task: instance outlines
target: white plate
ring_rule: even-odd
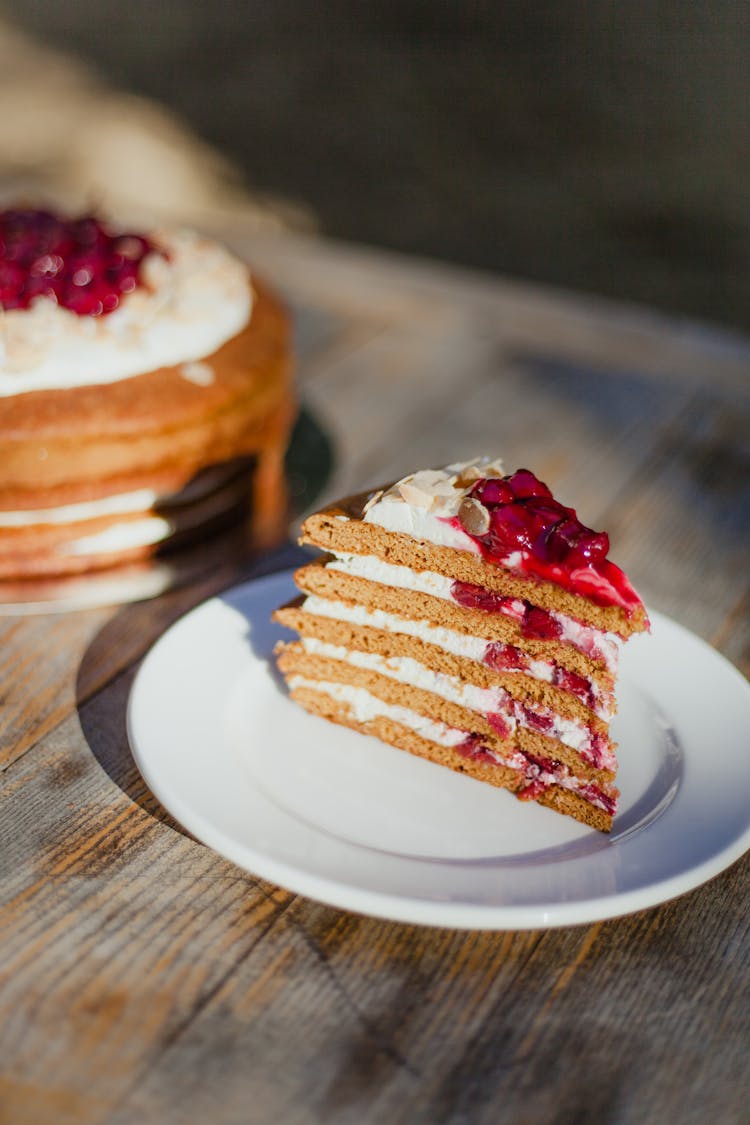
[[[153,793],[191,834],[247,870],[296,892],[341,908],[403,921],[455,927],[522,929],[590,922],[652,906],[694,888],[727,867],[750,847],[750,756],[746,751],[750,720],[750,684],[707,644],[663,616],[652,614],[653,634],[632,639],[622,657],[614,735],[619,742],[621,808],[609,838],[558,814],[309,715],[289,701],[270,656],[276,639],[290,633],[270,623],[270,612],[295,594],[290,572],[252,581],[204,604],[176,623],[150,651],[136,679],[129,704],[128,729],[135,760]]]

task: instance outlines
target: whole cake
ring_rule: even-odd
[[[277,658],[293,699],[311,712],[381,738],[392,745],[550,807],[606,832],[617,809],[615,746],[608,728],[615,711],[615,678],[621,641],[649,626],[644,606],[623,572],[608,559],[609,537],[588,528],[528,469],[506,475],[500,462],[483,459],[416,473],[381,491],[351,498],[307,518],[301,539],[330,553],[296,572],[295,579],[304,596],[275,613],[276,620],[299,633],[299,640],[278,645]]]
[[[273,293],[249,274],[246,266],[216,242],[185,231],[158,231],[146,235],[117,230],[90,216],[71,220],[40,209],[0,212],[0,553],[0,580],[72,574],[140,559],[235,520],[250,518],[256,543],[266,543],[282,535],[287,520],[282,462],[295,412],[291,383],[287,316]]]

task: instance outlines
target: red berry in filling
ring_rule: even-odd
[[[535,756],[526,752],[524,755],[528,762],[542,772],[550,773],[554,774],[560,764],[551,758]]]
[[[535,800],[542,795],[549,786],[537,778],[516,792],[516,796],[521,800]]]
[[[523,671],[528,669],[529,665],[528,657],[514,646],[500,642],[492,642],[487,645],[483,658],[483,662],[497,671]]]
[[[0,305],[6,310],[27,308],[37,296],[50,299],[79,315],[102,316],[117,309],[123,294],[131,292],[140,282],[140,270],[143,259],[155,249],[147,239],[139,235],[112,234],[93,216],[69,221],[42,210],[8,210],[0,213]]]
[[[451,595],[456,602],[466,608],[479,609],[488,612],[501,612],[505,603],[509,600],[505,596],[482,587],[456,580],[451,586]]]
[[[494,757],[483,743],[478,735],[474,734],[468,734],[465,740],[454,748],[459,755],[470,760],[493,764],[497,764]]]
[[[522,632],[525,638],[542,639],[558,639],[562,633],[562,627],[559,622],[555,620],[549,612],[537,607],[529,606],[522,622]]]
[[[579,698],[587,706],[592,708],[594,701],[594,694],[590,682],[580,674],[558,667],[554,671],[553,681],[555,685]]]
[[[504,739],[509,737],[511,732],[510,726],[506,718],[502,715],[498,713],[488,713],[486,717],[489,723],[500,737]]]
[[[528,726],[533,729],[545,734],[551,732],[553,728],[554,722],[552,716],[545,716],[538,713],[527,707],[522,707],[523,712]]]

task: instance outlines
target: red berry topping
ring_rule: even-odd
[[[143,260],[155,248],[143,235],[112,233],[95,217],[67,220],[43,210],[7,210],[0,213],[0,305],[7,310],[27,308],[36,297],[45,297],[79,315],[103,316],[119,307],[122,296],[132,291],[140,282],[140,271]]]
[[[527,469],[520,469],[508,476],[483,478],[475,482],[468,495],[483,505],[489,514],[489,528],[482,534],[476,534],[461,525],[463,531],[474,539],[488,556],[507,564],[512,557],[512,566],[521,573],[557,583],[601,604],[618,604],[630,612],[642,605],[623,572],[607,560],[609,539],[606,533],[594,531],[579,520],[574,509],[565,506],[555,499],[549,488]]]
[[[487,507],[499,504],[506,504],[512,502],[515,495],[509,481],[504,478],[489,477],[477,481],[470,491],[469,496],[478,500]]]
[[[552,492],[543,482],[539,481],[531,471],[524,469],[519,469],[507,478],[507,482],[516,498],[521,499],[536,497],[546,497],[552,499]]]

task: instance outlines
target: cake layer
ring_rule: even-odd
[[[193,531],[211,531],[250,514],[253,544],[266,547],[284,536],[288,519],[283,460],[297,407],[291,387],[288,318],[280,303],[268,289],[256,283],[253,315],[242,330],[197,364],[163,368],[110,383],[24,393],[0,399],[0,578],[52,576],[129,562],[183,542]],[[221,478],[205,493],[200,482],[214,469]]]
[[[557,638],[525,637],[521,622],[502,613],[491,613],[463,606],[429,594],[392,587],[340,572],[315,562],[296,572],[295,583],[306,593],[333,600],[350,602],[368,609],[381,610],[406,619],[417,618],[438,627],[448,629],[490,643],[508,644],[528,654],[532,659],[551,660],[562,668],[596,682],[605,693],[613,687],[613,677],[603,661],[596,660]]]
[[[302,528],[302,541],[324,549],[328,555],[299,569],[294,578],[304,597],[277,611],[275,619],[297,633],[299,640],[277,646],[278,664],[294,699],[313,712],[380,737],[398,747],[552,807],[608,832],[619,796],[613,786],[617,765],[608,725],[615,712],[615,678],[621,642],[649,626],[645,608],[626,576],[608,557],[609,535],[586,526],[528,469],[505,474],[499,461],[478,460],[415,473],[382,490],[350,498],[308,518]]]
[[[114,478],[140,488],[151,473],[171,472],[175,487],[183,487],[204,465],[221,462],[279,441],[290,429],[293,411],[287,316],[276,298],[265,288],[255,283],[256,298],[252,318],[243,330],[201,361],[211,379],[201,384],[186,377],[181,366],[160,368],[113,384],[26,393],[0,399],[0,509],[41,507],[40,497],[47,493],[50,507],[60,502],[58,490],[65,490],[69,502],[72,488]]]
[[[341,659],[306,651],[302,643],[296,642],[278,648],[278,665],[284,675],[302,675],[309,679],[346,683],[365,688],[381,700],[406,706],[426,716],[435,717],[450,726],[479,736],[501,751],[508,740],[524,751],[541,758],[555,757],[581,776],[608,782],[613,780],[616,764],[608,740],[581,723],[568,719],[541,707],[522,704],[501,688],[483,689],[421,666],[415,670],[415,661],[405,669],[383,661],[375,668],[359,665],[348,659]]]
[[[433,627],[423,622],[381,613],[376,616],[346,603],[311,597],[306,602],[285,607],[275,613],[275,619],[301,636],[350,650],[400,658],[411,657],[437,672],[457,677],[482,688],[501,687],[522,702],[532,702],[555,710],[569,718],[585,723],[603,733],[614,708],[614,695],[597,691],[598,685],[581,677],[580,682],[585,691],[585,698],[570,689],[570,674],[547,661],[534,661],[527,670],[519,665],[525,654],[513,649],[509,650],[519,658],[512,669],[498,669],[492,657],[497,647],[495,643]],[[507,646],[502,646],[507,663]],[[562,687],[554,681],[562,677]]]
[[[524,637],[559,640],[564,644],[570,644],[597,663],[603,664],[612,674],[616,673],[621,639],[591,627],[555,610],[541,610],[528,601],[504,596],[484,587],[461,582],[433,571],[421,571],[388,562],[375,556],[359,555],[334,555],[324,562],[327,569],[417,593],[425,593],[468,608],[474,608],[489,613],[499,613],[514,620],[520,627]]]
[[[635,606],[631,613],[618,605],[602,605],[549,581],[521,575],[488,561],[477,548],[471,551],[468,536],[456,536],[449,546],[413,536],[403,531],[393,531],[364,520],[365,507],[374,494],[369,492],[356,495],[309,517],[302,526],[302,541],[336,554],[372,555],[418,571],[436,572],[462,582],[485,588],[506,596],[526,600],[545,610],[554,610],[601,631],[625,638],[645,627],[646,616],[642,606]]]
[[[515,792],[523,799],[532,799],[601,831],[610,831],[618,791],[610,787],[578,779],[562,766],[556,766],[554,762],[534,761],[518,750],[507,748],[504,756],[475,741],[463,731],[430,721],[407,708],[385,704],[365,691],[355,694],[350,688],[307,679],[302,676],[292,676],[289,683],[291,698],[310,712],[363,733],[375,736],[394,747],[489,784]]]
[[[181,492],[162,498],[149,489],[117,494],[104,499],[37,511],[0,513],[0,580],[21,575],[37,577],[77,573],[94,568],[134,561],[187,543],[195,536],[230,524],[249,514],[252,501],[254,466],[251,458],[206,470]]]

